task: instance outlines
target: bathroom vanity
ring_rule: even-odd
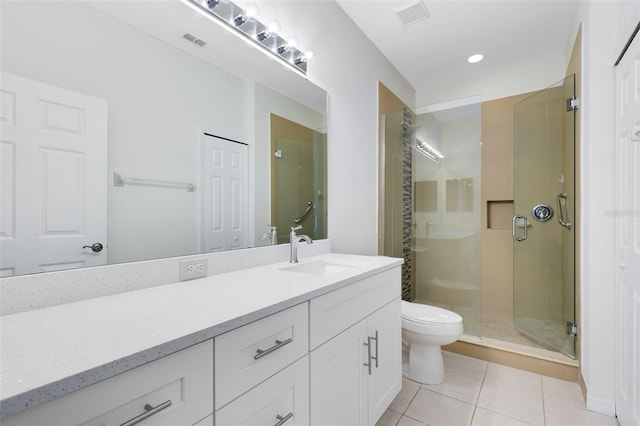
[[[2,317],[2,360],[1,371],[2,425],[22,425],[195,425],[260,424],[279,425],[374,424],[401,389],[400,259],[331,254],[306,258],[294,265],[284,262],[18,313]]]

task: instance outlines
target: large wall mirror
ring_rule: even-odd
[[[1,164],[0,256],[2,277],[217,251],[278,243],[264,237],[275,224],[280,235],[286,235],[294,219],[302,219],[306,234],[326,239],[326,93],[292,69],[263,53],[179,1],[49,1],[1,2],[0,158]],[[283,145],[305,152],[309,182],[290,188],[278,188],[274,147]],[[306,130],[304,138],[273,124],[273,116]],[[282,223],[275,222],[281,198],[288,202],[290,212],[279,214]]]

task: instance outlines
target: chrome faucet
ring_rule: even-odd
[[[302,229],[301,224],[295,227],[291,227],[290,238],[290,263],[298,263],[298,259],[297,254],[298,244],[300,241],[304,241],[308,244],[313,244],[313,240],[306,235],[296,235],[296,230]]]
[[[269,244],[271,245],[275,245],[278,243],[277,240],[277,227],[275,226],[269,225],[269,232],[264,234],[263,235],[259,237],[259,241],[269,240]]]

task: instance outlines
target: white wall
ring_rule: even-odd
[[[614,278],[615,274],[614,241],[614,217],[606,213],[614,204],[615,186],[614,159],[615,121],[615,73],[613,65],[637,20],[640,15],[640,4],[636,2],[615,2],[594,1],[581,3],[579,20],[583,25],[582,68],[583,72],[582,91],[582,144],[581,148],[582,220],[581,294],[582,318],[580,322],[581,342],[581,367],[587,390],[587,405],[589,409],[611,415],[615,414],[615,342],[614,335],[615,317]]]

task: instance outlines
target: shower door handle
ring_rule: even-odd
[[[557,197],[558,213],[559,211],[558,219],[559,223],[564,227],[571,230],[572,224],[565,216],[565,211],[568,217],[568,210],[566,205],[567,193],[563,191]]]
[[[512,235],[514,240],[519,241],[523,241],[527,239],[527,232],[528,222],[526,217],[518,214],[513,217],[512,222]],[[517,232],[516,228],[517,228],[519,223],[523,224],[522,229],[523,227],[523,236],[517,236]]]

